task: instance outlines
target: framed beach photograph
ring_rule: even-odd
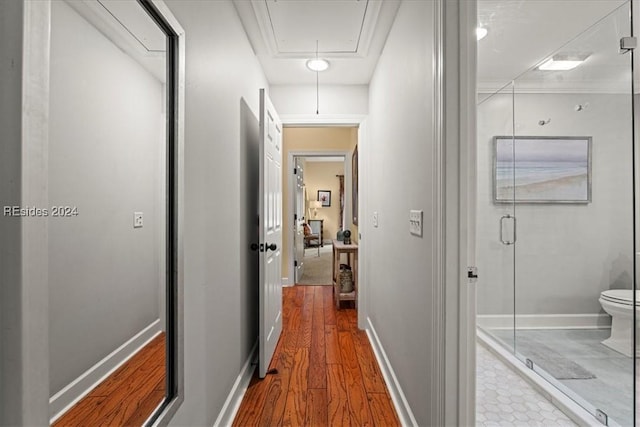
[[[585,204],[591,202],[591,137],[573,137],[495,136],[494,140],[493,173],[493,194],[495,203],[580,203]]]
[[[331,191],[325,190],[318,190],[317,193],[317,200],[322,202],[322,207],[330,207],[331,205]]]

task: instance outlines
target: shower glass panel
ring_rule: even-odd
[[[515,178],[513,165],[514,99],[514,84],[510,83],[500,90],[490,95],[483,95],[479,102],[477,112],[478,119],[477,178],[478,187],[477,238],[477,262],[483,269],[478,281],[479,291],[477,297],[478,326],[490,334],[510,351],[514,351],[514,306],[515,290],[514,285],[515,247],[515,211],[513,182]],[[496,153],[497,137],[500,137],[500,153]],[[497,197],[501,202],[494,204]]]
[[[631,35],[630,2],[626,2],[568,43],[540,61],[538,65],[517,78],[513,83],[514,99],[515,208],[517,221],[517,238],[514,268],[515,353],[520,360],[600,420],[611,425],[634,425],[634,364],[632,324],[633,298],[629,298],[628,315],[614,321],[628,323],[622,342],[609,340],[612,333],[610,310],[605,307],[602,296],[611,290],[626,290],[631,297],[634,286],[634,230],[632,53],[621,51],[621,40]],[[576,61],[577,67],[568,70],[546,69],[567,65],[566,60]],[[614,306],[624,306],[622,294],[613,292],[612,297],[621,299]]]

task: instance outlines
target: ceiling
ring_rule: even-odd
[[[628,34],[628,0],[478,0],[478,23],[488,29],[488,35],[478,42],[478,84],[481,92],[492,93],[520,75],[518,86],[535,90],[588,90],[595,88],[610,91],[622,90],[628,79],[628,56],[620,55],[618,47],[619,38]],[[320,84],[368,84],[383,48],[400,4],[398,0],[233,0],[248,37],[270,83],[274,85],[316,84],[316,75],[305,67],[306,60],[315,57],[317,47],[319,56],[328,59],[331,64],[330,69],[319,74]],[[85,1],[66,0],[77,10],[160,79],[164,80],[164,64],[165,36],[135,2],[112,0]],[[592,53],[586,63],[571,72],[545,72],[534,70],[535,66],[555,51]]]
[[[329,60],[331,68],[319,74],[320,84],[368,84],[371,78],[396,14],[400,2],[396,0],[279,0],[233,0],[251,44],[271,84],[316,84],[316,74],[308,70],[305,65],[307,60],[316,56],[316,45],[319,57]]]
[[[316,84],[316,74],[306,69],[305,62],[316,55],[316,40],[318,44],[319,56],[328,59],[332,65],[328,70],[319,74],[320,84],[368,84],[396,15],[400,1],[360,0],[233,0],[253,48],[270,83],[275,85]],[[478,22],[489,29],[488,35],[478,43],[478,79],[480,90],[486,92],[494,91],[538,64],[545,58],[624,4],[625,0],[478,0]],[[612,65],[607,68],[605,59],[596,55],[590,61],[591,72],[533,74],[526,76],[529,86],[539,86],[550,89],[554,82],[566,86],[569,79],[580,80],[580,86],[599,84],[603,78],[612,84],[619,80]],[[617,35],[611,27],[620,24],[612,23],[592,32],[588,48],[594,51],[606,50],[614,52],[618,42]],[[608,62],[614,57],[609,55]]]
[[[629,34],[628,15],[628,4],[621,8],[627,1],[615,0],[478,0],[478,23],[488,29],[488,35],[478,42],[478,84],[481,91],[490,92],[496,90],[526,72],[518,81],[518,85],[541,89],[588,90],[600,85],[609,86],[619,80],[620,65],[629,60],[618,53],[619,37]],[[531,70],[555,51],[564,52],[584,52],[592,54],[583,65],[570,72],[547,72]]]
[[[344,156],[309,156],[307,157],[302,157],[304,158],[306,162],[344,162],[345,158]]]
[[[117,46],[139,63],[161,82],[166,82],[166,36],[158,26],[138,3],[133,1],[109,0],[86,1],[82,0],[66,0],[70,6]]]

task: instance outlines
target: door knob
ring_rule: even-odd
[[[260,246],[256,243],[252,243],[250,246],[250,249],[253,251],[257,251],[259,247]]]
[[[270,250],[275,251],[277,249],[277,245],[273,243],[271,244],[266,244],[266,250]]]

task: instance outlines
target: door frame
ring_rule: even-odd
[[[437,109],[435,123],[439,131],[436,139],[441,145],[441,171],[440,196],[444,212],[440,211],[439,221],[443,233],[444,255],[440,268],[444,276],[443,290],[446,307],[441,317],[444,334],[444,379],[444,420],[446,425],[475,425],[476,392],[476,285],[474,280],[468,278],[467,267],[476,266],[476,208],[477,190],[476,186],[477,142],[476,102],[477,82],[477,41],[475,31],[477,24],[477,0],[454,2],[437,0],[436,45],[437,66],[435,86]]]
[[[324,115],[306,114],[285,114],[280,117],[284,127],[358,127],[358,145],[366,144],[366,125],[367,115],[359,114],[328,114]],[[367,218],[367,213],[365,200],[367,196],[366,178],[369,173],[366,160],[366,150],[359,150],[358,159],[359,189],[358,206],[358,218]],[[366,285],[358,287],[358,328],[367,330],[367,292]],[[365,266],[366,260],[366,240],[362,239],[363,221],[358,220],[358,229],[360,234],[358,238],[359,252],[359,267]],[[348,154],[345,160],[345,187],[351,183],[351,159]],[[357,268],[357,284],[366,284],[366,268]],[[287,215],[291,218],[293,214],[292,206],[287,208]],[[288,266],[291,272],[293,262]],[[294,255],[289,255],[291,261]],[[291,194],[291,187],[287,191]],[[289,241],[290,249],[293,245]]]
[[[310,150],[294,150],[287,153],[289,169],[291,169],[293,162],[296,157],[344,157],[345,189],[345,197],[347,193],[347,167],[349,167],[349,174],[351,167],[350,162],[347,161],[349,157],[349,151],[343,150],[324,151]],[[283,286],[291,286],[295,285],[295,271],[294,260],[295,256],[294,245],[295,236],[292,232],[292,227],[290,227],[287,241],[288,247],[287,255],[288,257],[287,266],[288,264],[289,273],[286,282],[283,277]],[[284,207],[288,219],[291,220],[295,212],[296,184],[294,179],[294,175],[288,170],[287,188],[288,196],[288,205]],[[352,181],[349,176],[349,183]]]

